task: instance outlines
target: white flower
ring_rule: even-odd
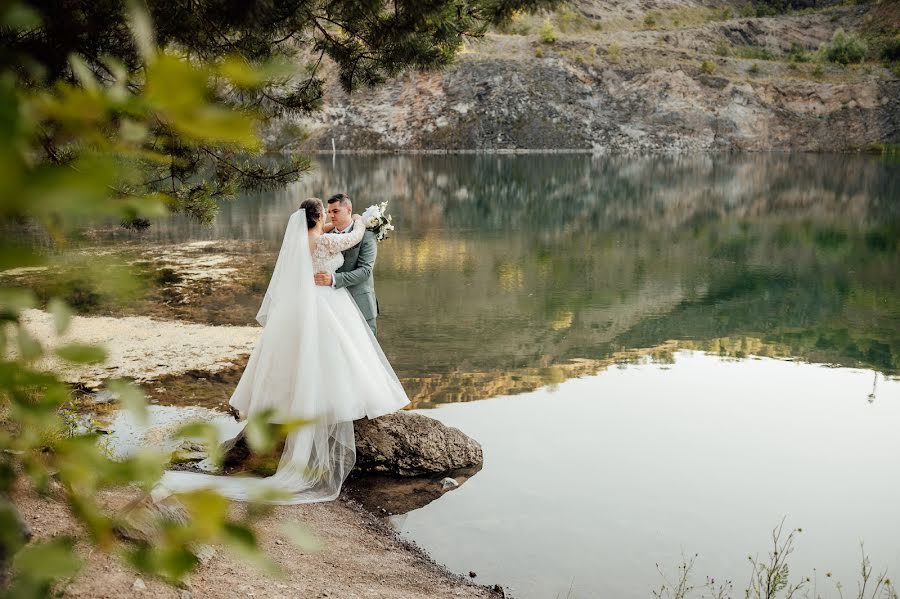
[[[373,227],[377,226],[380,222],[380,221],[377,217],[373,216],[366,221],[366,226],[369,227]]]

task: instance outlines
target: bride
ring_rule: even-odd
[[[275,493],[278,497],[275,503],[302,503],[334,500],[356,460],[353,421],[362,417],[375,418],[402,408],[410,401],[348,290],[314,285],[314,272],[333,272],[343,264],[342,252],[361,242],[366,228],[358,221],[350,233],[324,233],[324,206],[320,199],[310,197],[291,215],[273,274],[256,319],[264,328],[230,402],[245,419],[267,410],[272,423],[303,419],[314,421],[288,434],[276,473],[267,478],[219,476],[187,472],[167,471],[159,483],[163,491],[180,492],[204,488],[215,490],[234,500],[250,500]]]

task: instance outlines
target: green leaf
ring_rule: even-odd
[[[146,398],[143,392],[136,386],[124,380],[112,380],[106,385],[110,391],[118,396],[118,400],[123,407],[132,414],[138,423],[144,425],[148,423],[148,414]]]
[[[81,57],[76,54],[70,54],[69,59],[69,63],[76,78],[84,89],[90,92],[96,92],[99,88],[96,78],[85,61]]]
[[[321,550],[321,545],[308,529],[297,522],[287,522],[279,526],[279,530],[297,547],[302,550],[311,552]]]
[[[91,345],[74,343],[56,349],[55,353],[64,360],[75,363],[86,364],[92,364],[104,362],[107,357],[105,350],[100,347]]]
[[[0,288],[0,318],[9,319],[16,319],[21,311],[33,308],[36,304],[36,299],[34,294],[31,290],[4,288]]]
[[[19,325],[17,332],[17,339],[20,358],[26,361],[34,360],[43,354],[43,349],[39,342],[35,339],[31,335],[24,326]]]
[[[287,79],[297,73],[297,66],[286,60],[274,60],[261,64],[250,64],[241,56],[229,56],[219,65],[218,72],[236,86],[249,89],[262,87],[275,81]]]
[[[206,422],[194,422],[184,425],[172,433],[174,437],[184,438],[197,440],[206,444],[209,458],[211,462],[217,465],[221,463],[222,455],[218,430],[213,424]]]
[[[28,545],[16,554],[13,561],[13,569],[21,576],[25,576],[39,582],[49,582],[74,575],[81,568],[81,563],[74,553],[74,543],[72,539],[64,537],[47,542]]]
[[[276,441],[274,427],[269,424],[271,411],[265,411],[263,412],[254,414],[247,422],[244,429],[248,444],[252,452],[257,453],[262,453],[267,452],[274,448]]]
[[[200,490],[187,493],[178,494],[177,498],[185,507],[191,515],[191,525],[193,529],[201,539],[210,540],[220,532],[224,532],[222,528],[226,523],[229,504],[228,500],[214,491],[208,490]]]
[[[129,4],[129,23],[134,40],[140,54],[146,61],[150,62],[156,53],[156,45],[153,25],[150,16],[142,2],[132,0]]]
[[[64,334],[68,329],[73,313],[72,309],[63,301],[57,298],[52,298],[48,304],[48,311],[52,314],[56,333],[60,335]]]
[[[35,10],[24,4],[17,2],[13,2],[5,7],[5,12],[0,20],[8,28],[21,30],[34,29],[40,26],[41,22],[40,16]]]

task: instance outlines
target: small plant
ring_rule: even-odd
[[[657,19],[655,14],[651,12],[646,15],[643,21],[645,26],[652,28],[657,25]]]
[[[826,48],[825,56],[828,61],[844,65],[860,63],[864,61],[868,52],[868,46],[863,40],[854,34],[844,32],[842,28],[834,32],[831,43]]]
[[[539,33],[539,38],[541,43],[548,44],[554,44],[557,40],[557,35],[555,30],[552,24],[549,19],[544,21]]]
[[[715,50],[715,54],[722,57],[729,56],[731,52],[731,47],[729,43],[725,40],[721,40],[717,45]]]
[[[822,66],[823,65],[816,65],[812,72],[812,76],[817,79],[821,79],[824,75],[824,70]]]
[[[769,50],[767,48],[754,46],[743,46],[735,50],[735,55],[740,58],[755,60],[771,61],[776,59],[775,55]]]
[[[562,5],[556,12],[556,22],[562,32],[572,32],[582,30],[586,28],[589,20],[580,10],[574,9],[568,5]]]
[[[538,46],[535,50],[535,54],[534,52],[536,58],[543,58],[544,56],[544,52],[543,48],[539,47]]]
[[[609,59],[614,60],[618,60],[621,55],[621,49],[620,45],[616,43],[611,43],[607,48],[607,55]]]
[[[701,72],[708,75],[712,75],[715,71],[717,65],[712,61],[707,59],[707,60],[702,61],[700,68]]]
[[[603,30],[603,24],[599,21],[593,21],[591,25],[591,29],[595,31],[599,32]]]
[[[810,61],[810,55],[803,47],[796,43],[792,45],[787,57],[790,63],[805,63]]]
[[[884,42],[880,55],[881,59],[887,62],[893,62],[900,61],[900,32]]]
[[[751,76],[756,76],[758,75],[760,71],[759,67],[757,63],[754,63],[749,67],[748,72]]]

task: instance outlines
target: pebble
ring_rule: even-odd
[[[478,575],[477,574],[475,571],[470,571],[469,573],[469,577],[474,578]]]
[[[455,488],[459,486],[459,482],[454,479],[449,477],[445,477],[445,478],[441,480],[441,484],[442,490],[447,490]]]
[[[144,582],[141,578],[136,578],[132,586],[132,590],[139,592],[145,591],[147,587]]]

